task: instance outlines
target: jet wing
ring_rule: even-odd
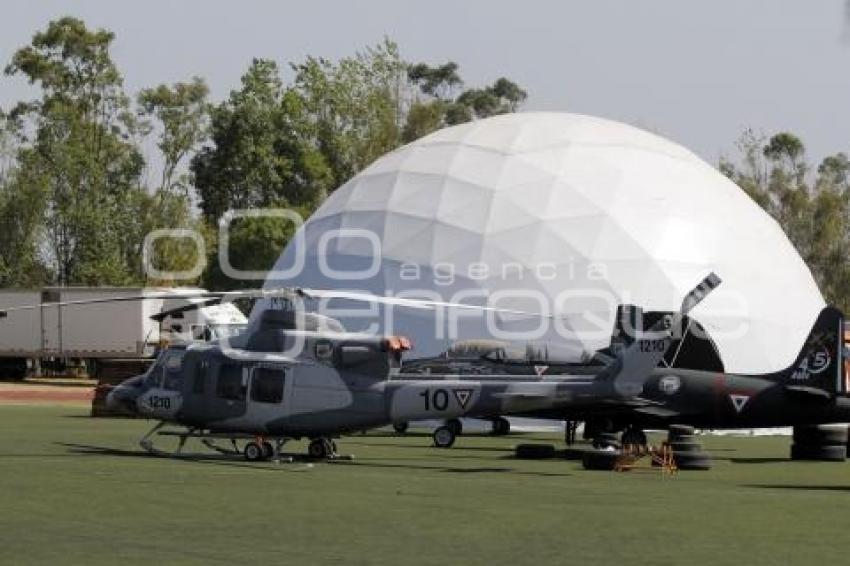
[[[829,392],[819,388],[797,385],[786,385],[785,389],[791,393],[815,397],[826,400],[830,400],[832,396]]]

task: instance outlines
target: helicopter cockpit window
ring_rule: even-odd
[[[180,391],[182,379],[182,361],[185,354],[185,350],[179,349],[171,349],[164,354],[164,369],[163,373],[164,377],[163,383],[163,387],[168,390]]]
[[[245,400],[245,387],[243,383],[243,371],[241,365],[231,364],[224,364],[219,368],[219,372],[216,389],[217,396],[223,399],[232,400]]]
[[[280,403],[283,399],[285,373],[282,369],[262,368],[254,368],[251,388],[251,400],[263,403]]]
[[[163,366],[158,363],[150,369],[145,381],[150,387],[161,388],[163,384],[163,373],[164,375]]]
[[[192,339],[195,341],[200,341],[207,342],[212,340],[212,332],[207,325],[192,325]]]

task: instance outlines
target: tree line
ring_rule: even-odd
[[[191,228],[205,235],[209,260],[197,283],[216,289],[247,284],[226,278],[217,262],[216,223],[224,212],[233,208],[288,207],[309,215],[332,191],[384,153],[442,127],[516,110],[527,96],[519,86],[505,77],[483,88],[466,88],[455,63],[432,66],[404,61],[390,39],[336,62],[312,56],[281,69],[272,59],[253,59],[239,85],[223,102],[211,103],[206,82],[198,77],[145,89],[131,97],[124,89],[122,75],[110,53],[116,35],[105,29],[89,29],[81,19],[65,17],[51,22],[13,55],[5,68],[5,75],[22,77],[39,88],[40,97],[0,110],[0,287],[44,285],[144,285],[173,283],[149,279],[143,268],[143,240],[152,230]],[[291,234],[292,224],[274,219],[245,219],[234,222],[230,235],[231,264],[242,270],[269,270]],[[196,263],[197,246],[187,239],[157,239],[150,262],[160,270],[180,271]],[[142,149],[148,140],[155,140],[162,172],[155,174]]]
[[[116,36],[106,29],[89,29],[82,20],[66,17],[51,22],[15,53],[4,69],[5,75],[22,77],[38,87],[39,97],[0,111],[0,287],[56,285],[147,285],[175,283],[148,278],[143,267],[143,240],[152,230],[192,228],[205,236],[208,268],[194,282],[216,290],[253,283],[228,279],[217,262],[216,224],[224,212],[233,208],[288,207],[308,216],[331,192],[384,153],[442,127],[518,110],[528,95],[517,83],[503,77],[484,87],[466,87],[454,62],[437,65],[406,62],[390,39],[337,61],[312,56],[281,69],[274,60],[254,59],[226,100],[212,103],[203,78],[153,86],[131,96],[124,89],[122,74],[109,53]],[[850,270],[847,265],[850,207],[850,159],[842,152],[828,157],[815,167],[807,161],[802,140],[789,132],[761,137],[748,130],[737,143],[737,156],[720,161],[720,169],[778,221],[809,266],[826,299],[847,311],[850,306]],[[231,263],[238,269],[268,271],[292,234],[292,225],[279,219],[237,219],[230,230]],[[161,270],[179,271],[196,263],[197,247],[185,239],[158,239],[151,262]],[[145,159],[144,146],[155,139],[157,159]]]

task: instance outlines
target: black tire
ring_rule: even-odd
[[[400,422],[392,424],[394,431],[398,434],[405,434],[407,431],[409,427],[409,423],[407,422]]]
[[[587,450],[581,449],[571,448],[567,448],[561,452],[562,456],[565,460],[582,460],[586,451]]]
[[[327,459],[331,454],[332,447],[330,442],[323,438],[319,438],[311,441],[308,447],[308,456],[314,459]]]
[[[268,460],[272,458],[274,454],[274,449],[271,443],[266,441],[262,443],[262,452],[264,460]]]
[[[685,470],[709,470],[712,465],[712,459],[709,453],[703,452],[682,452],[678,453],[674,452],[673,457],[678,469]]]
[[[600,470],[609,471],[614,469],[618,458],[621,452],[614,450],[593,450],[584,452],[582,460],[584,469],[591,470]]]
[[[261,445],[255,442],[250,442],[245,445],[243,450],[243,454],[246,460],[250,462],[254,462],[259,461],[263,459],[263,449]]]
[[[453,445],[456,439],[456,435],[454,431],[451,427],[444,425],[435,429],[432,435],[434,447],[447,449]]]
[[[676,424],[668,426],[668,437],[671,441],[685,436],[693,436],[695,433],[695,428],[691,426],[687,425],[681,425]]]
[[[847,446],[816,446],[800,444],[793,444],[791,447],[791,460],[814,461],[829,461],[842,462],[846,460],[847,456]]]
[[[703,451],[703,447],[701,443],[694,441],[689,441],[685,442],[681,441],[677,441],[675,442],[671,442],[670,445],[674,453],[682,453],[689,452],[687,453],[701,452]]]
[[[463,425],[459,419],[450,419],[445,422],[445,426],[449,427],[451,429],[455,436],[460,436],[463,431]]]
[[[793,442],[800,445],[819,446],[836,446],[848,444],[848,430],[847,425],[817,425],[813,426],[802,426],[794,427]]]
[[[502,416],[492,421],[493,428],[492,429],[492,434],[495,436],[504,436],[510,434],[510,422]]]
[[[515,454],[517,458],[524,459],[549,459],[555,457],[555,447],[550,444],[518,444],[515,449]]]
[[[594,438],[592,444],[595,449],[601,449],[610,447],[618,450],[621,446],[618,435],[615,433],[607,433],[598,433]]]

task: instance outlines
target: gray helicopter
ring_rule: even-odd
[[[290,439],[309,438],[308,455],[314,458],[338,458],[334,439],[341,435],[410,420],[459,418],[465,415],[492,416],[612,403],[623,405],[641,394],[643,387],[673,342],[677,320],[687,314],[721,282],[712,273],[685,297],[679,312],[663,318],[619,352],[594,375],[482,376],[476,379],[446,377],[396,380],[404,354],[411,346],[406,338],[394,336],[379,337],[347,332],[337,320],[300,309],[266,309],[250,329],[237,337],[210,343],[171,346],[163,350],[149,372],[124,381],[108,394],[107,405],[159,421],[139,442],[144,449],[154,453],[153,436],[176,436],[180,442],[175,454],[179,454],[189,438],[196,438],[212,449],[228,453],[241,452],[249,462],[279,457],[283,444]],[[520,315],[538,315],[521,311],[331,291],[283,289],[198,294],[206,298],[251,297],[284,297],[290,304],[295,299],[332,297],[415,308],[468,308]],[[456,432],[445,425],[434,432],[435,445],[451,446]],[[223,448],[215,442],[229,439],[233,448]],[[178,430],[162,430],[168,425],[182,427]],[[83,305],[96,301],[78,301],[70,304]],[[240,451],[237,440],[247,441]]]

